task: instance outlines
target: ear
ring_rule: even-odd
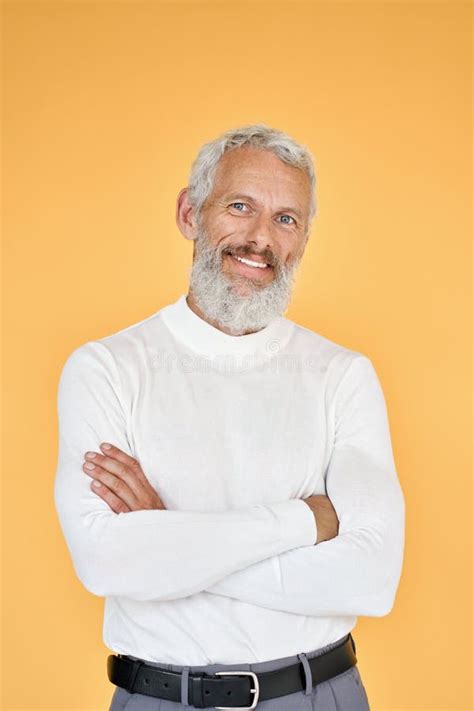
[[[193,240],[197,239],[197,227],[194,207],[190,204],[188,196],[188,186],[179,192],[176,205],[176,222],[180,231],[186,239]]]

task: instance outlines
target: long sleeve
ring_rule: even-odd
[[[123,405],[120,376],[115,359],[109,348],[97,341],[89,341],[73,351],[67,359],[60,374],[57,398],[58,418],[58,456],[54,490],[55,506],[76,574],[86,589],[99,596],[123,596],[138,600],[167,600],[187,596],[204,589],[234,571],[298,546],[313,545],[316,539],[316,527],[313,514],[302,500],[296,499],[219,512],[168,510],[142,510],[116,514],[91,488],[91,479],[81,470],[86,450],[99,451],[99,443],[108,440],[133,457],[127,434],[127,419]]]
[[[208,588],[208,592],[226,596],[267,608],[314,616],[331,615],[351,615],[384,616],[392,609],[401,573],[404,547],[405,503],[394,462],[385,400],[377,374],[370,360],[361,354],[353,359],[342,377],[336,390],[334,445],[326,472],[326,491],[337,513],[340,522],[338,536],[311,547],[303,547],[277,555],[233,573]]]

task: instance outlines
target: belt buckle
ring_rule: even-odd
[[[236,707],[215,707],[216,711],[218,709],[227,711],[231,711],[235,710],[240,711],[248,711],[256,708],[258,702],[259,696],[259,681],[256,673],[249,671],[246,670],[242,671],[218,671],[213,673],[216,675],[247,675],[253,679],[255,688],[250,689],[251,693],[256,693],[251,706],[246,707],[242,706]]]

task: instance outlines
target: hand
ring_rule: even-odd
[[[328,540],[337,536],[339,528],[339,519],[330,499],[324,495],[314,495],[302,500],[312,509],[316,520],[317,536],[316,544]]]
[[[100,447],[104,454],[85,452],[86,463],[83,464],[83,471],[92,478],[91,487],[101,498],[105,500],[114,512],[118,513],[148,509],[165,509],[160,497],[150,484],[142,470],[138,461],[116,447],[111,445],[107,449],[102,442]],[[88,464],[95,465],[92,469],[87,468]]]

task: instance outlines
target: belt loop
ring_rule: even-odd
[[[134,693],[134,689],[133,689],[137,674],[140,668],[144,663],[142,660],[136,659],[137,660],[133,660],[133,668],[132,668],[129,680],[129,685],[131,693]]]
[[[305,695],[308,695],[312,693],[312,688],[313,684],[312,679],[312,674],[310,666],[305,653],[300,653],[296,655],[300,660],[302,662],[305,674],[306,687],[305,691]]]
[[[181,704],[187,706],[189,705],[188,698],[188,687],[189,671],[189,667],[184,667],[181,674]]]

